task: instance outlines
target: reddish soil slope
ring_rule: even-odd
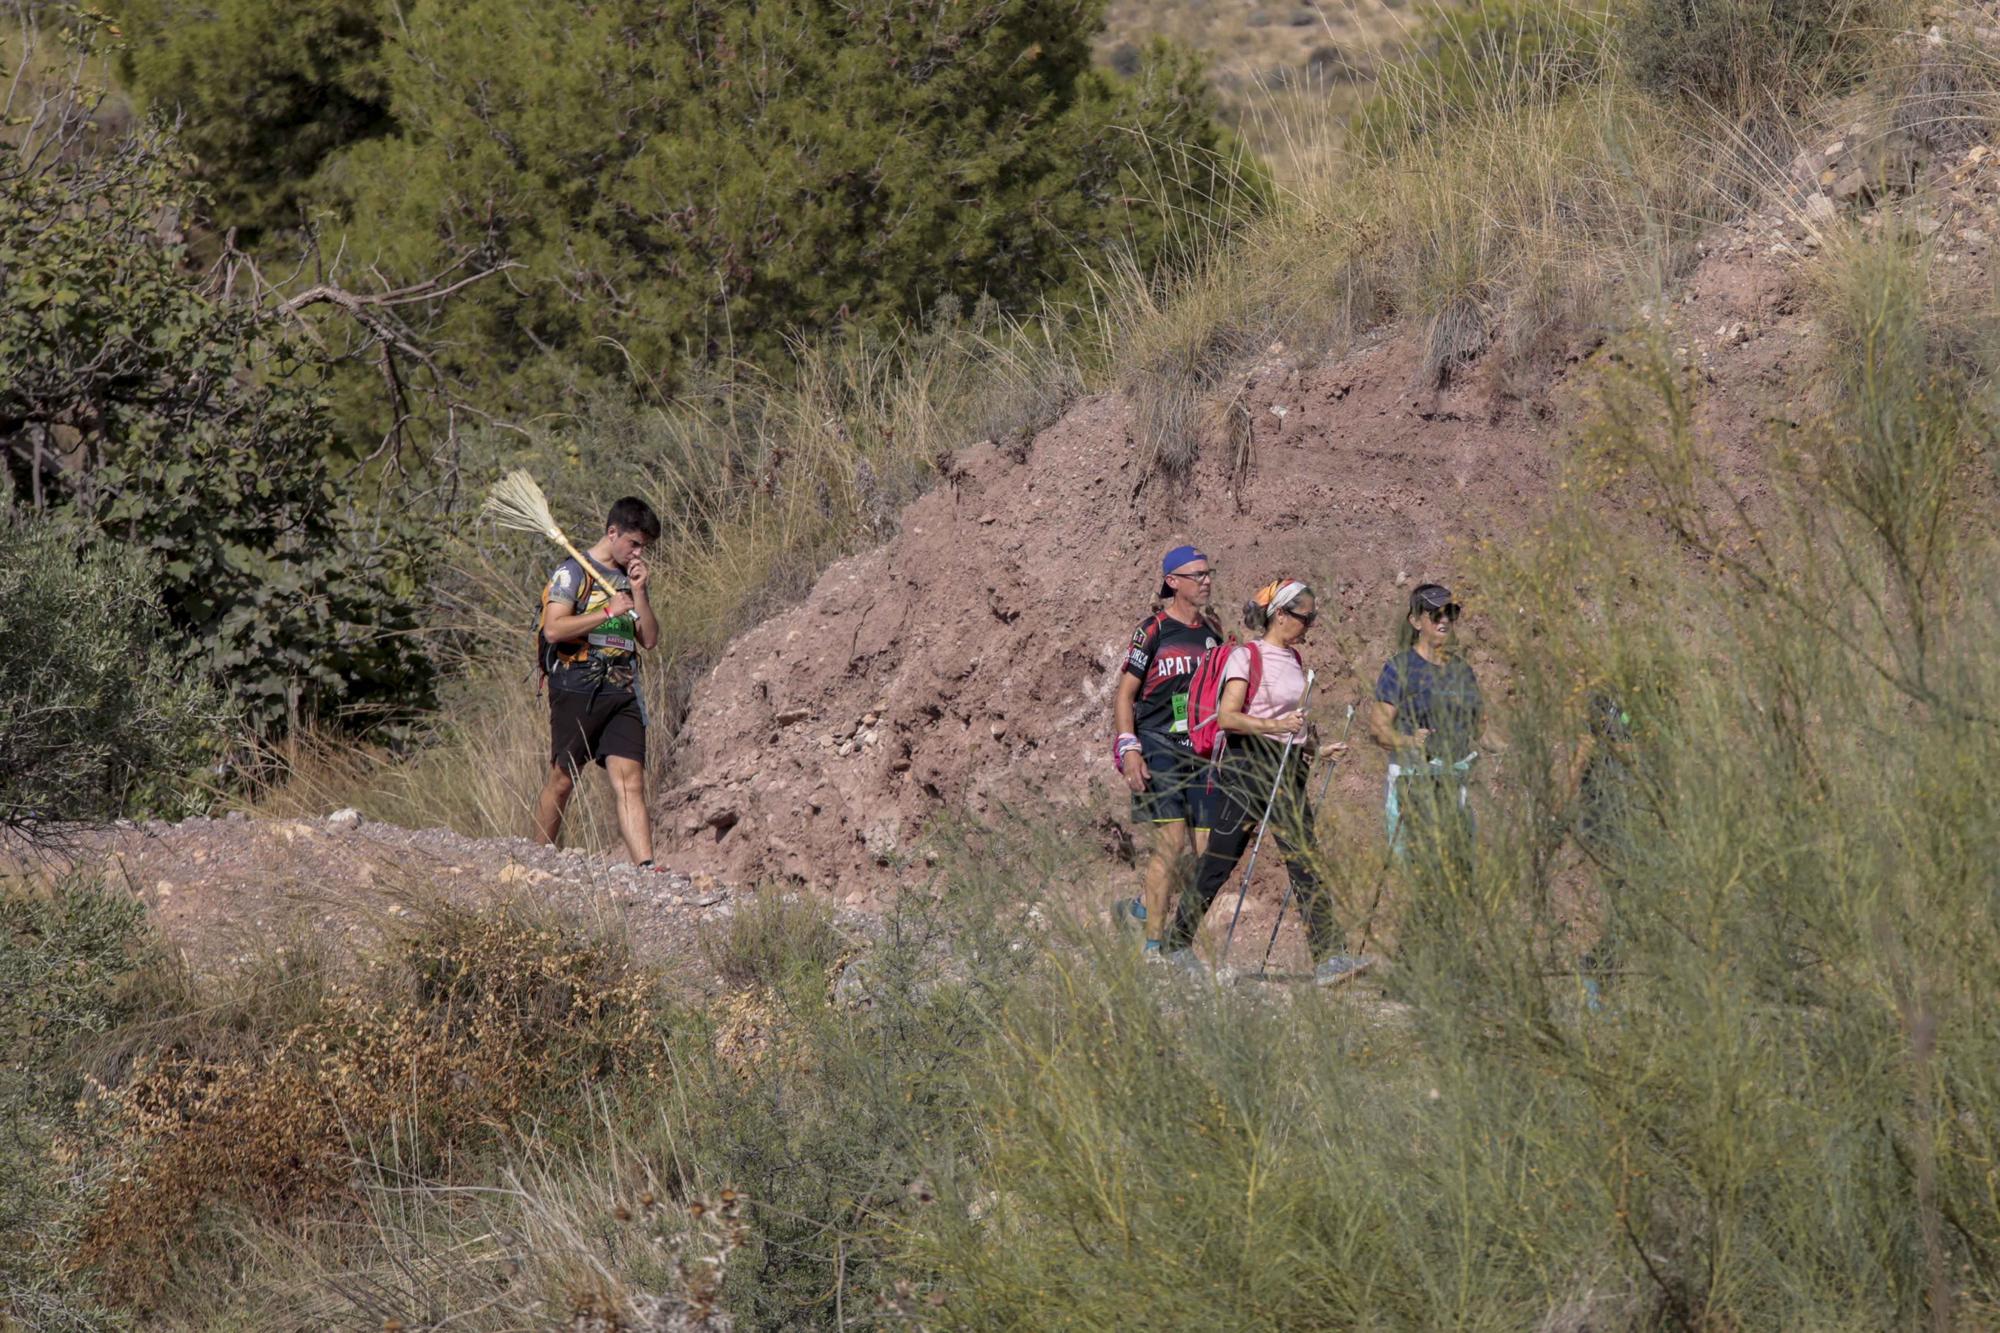
[[[696,694],[684,739],[683,782],[661,798],[673,861],[735,879],[780,878],[827,888],[858,904],[880,894],[930,818],[947,808],[983,817],[1010,802],[1049,796],[1115,822],[1125,800],[1106,759],[1111,695],[1125,644],[1156,590],[1159,553],[1183,539],[1200,544],[1221,570],[1215,606],[1231,628],[1248,593],[1281,573],[1309,578],[1327,611],[1306,650],[1320,677],[1317,697],[1332,709],[1363,695],[1387,652],[1401,600],[1416,580],[1459,581],[1457,552],[1481,538],[1519,536],[1554,484],[1568,412],[1561,380],[1540,411],[1500,404],[1475,375],[1451,392],[1412,389],[1416,354],[1409,339],[1387,339],[1325,366],[1298,368],[1276,358],[1246,376],[1251,461],[1243,476],[1233,474],[1234,447],[1212,444],[1178,503],[1142,477],[1129,403],[1114,395],[1088,398],[1037,439],[1024,463],[984,444],[962,455],[954,475],[908,510],[896,539],[832,567],[803,604],[742,635]],[[1725,439],[1744,450],[1804,336],[1782,295],[1787,271],[1747,251],[1717,255],[1699,271],[1673,321],[1698,336],[1688,354],[1709,365]],[[1341,799],[1360,810],[1381,778],[1379,761],[1359,754],[1340,780]],[[1476,615],[1470,630],[1474,665],[1491,668],[1479,652]]]

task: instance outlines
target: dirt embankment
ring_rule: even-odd
[[[1159,553],[1184,539],[1200,545],[1220,569],[1215,607],[1231,629],[1249,592],[1282,573],[1310,579],[1327,610],[1306,649],[1330,708],[1363,697],[1388,650],[1399,606],[1414,581],[1459,582],[1462,551],[1483,538],[1519,538],[1556,483],[1562,441],[1577,417],[1573,371],[1558,370],[1549,395],[1532,406],[1500,400],[1476,371],[1448,391],[1413,387],[1414,341],[1393,336],[1320,367],[1288,364],[1280,348],[1243,380],[1234,441],[1213,440],[1178,501],[1144,478],[1130,405],[1117,395],[1083,399],[1019,461],[987,444],[961,455],[950,478],[906,510],[898,537],[829,569],[804,603],[742,634],[696,693],[683,741],[682,783],[659,799],[671,862],[738,880],[782,879],[836,891],[850,905],[870,904],[909,871],[899,868],[930,819],[947,809],[978,816],[1045,798],[1085,809],[1109,832],[1123,819],[1125,795],[1107,761],[1111,696],[1128,636],[1156,593]],[[1709,382],[1707,417],[1733,463],[1750,466],[1758,433],[1808,336],[1790,293],[1796,271],[1726,234],[1678,299],[1672,319]],[[1361,812],[1380,781],[1380,763],[1360,753],[1341,775],[1338,799]],[[1473,663],[1483,661],[1472,621]]]

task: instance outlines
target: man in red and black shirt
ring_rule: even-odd
[[[1188,732],[1188,689],[1203,655],[1223,638],[1207,610],[1214,578],[1210,560],[1193,546],[1180,545],[1162,559],[1162,608],[1142,621],[1133,635],[1114,702],[1114,759],[1132,793],[1134,819],[1152,825],[1151,851],[1138,901],[1120,899],[1113,914],[1143,922],[1148,953],[1156,952],[1175,873],[1201,854],[1208,824],[1203,761],[1194,753]]]

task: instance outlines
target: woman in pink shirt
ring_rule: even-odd
[[[1305,782],[1312,753],[1303,706],[1306,672],[1297,650],[1317,617],[1313,590],[1299,580],[1280,580],[1262,588],[1245,608],[1245,624],[1262,638],[1235,647],[1225,665],[1215,721],[1227,737],[1214,772],[1213,824],[1193,888],[1182,894],[1176,916],[1162,946],[1181,967],[1200,966],[1189,946],[1207,910],[1246,852],[1277,780],[1269,821],[1306,921],[1318,984],[1335,984],[1360,973],[1367,963],[1340,952],[1341,940],[1331,897],[1309,865],[1313,823]],[[1252,655],[1256,655],[1258,686],[1251,691]]]

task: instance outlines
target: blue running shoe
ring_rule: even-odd
[[[1375,959],[1367,956],[1359,957],[1344,955],[1332,955],[1316,966],[1313,976],[1316,985],[1323,986],[1342,984],[1353,979],[1373,967]]]

